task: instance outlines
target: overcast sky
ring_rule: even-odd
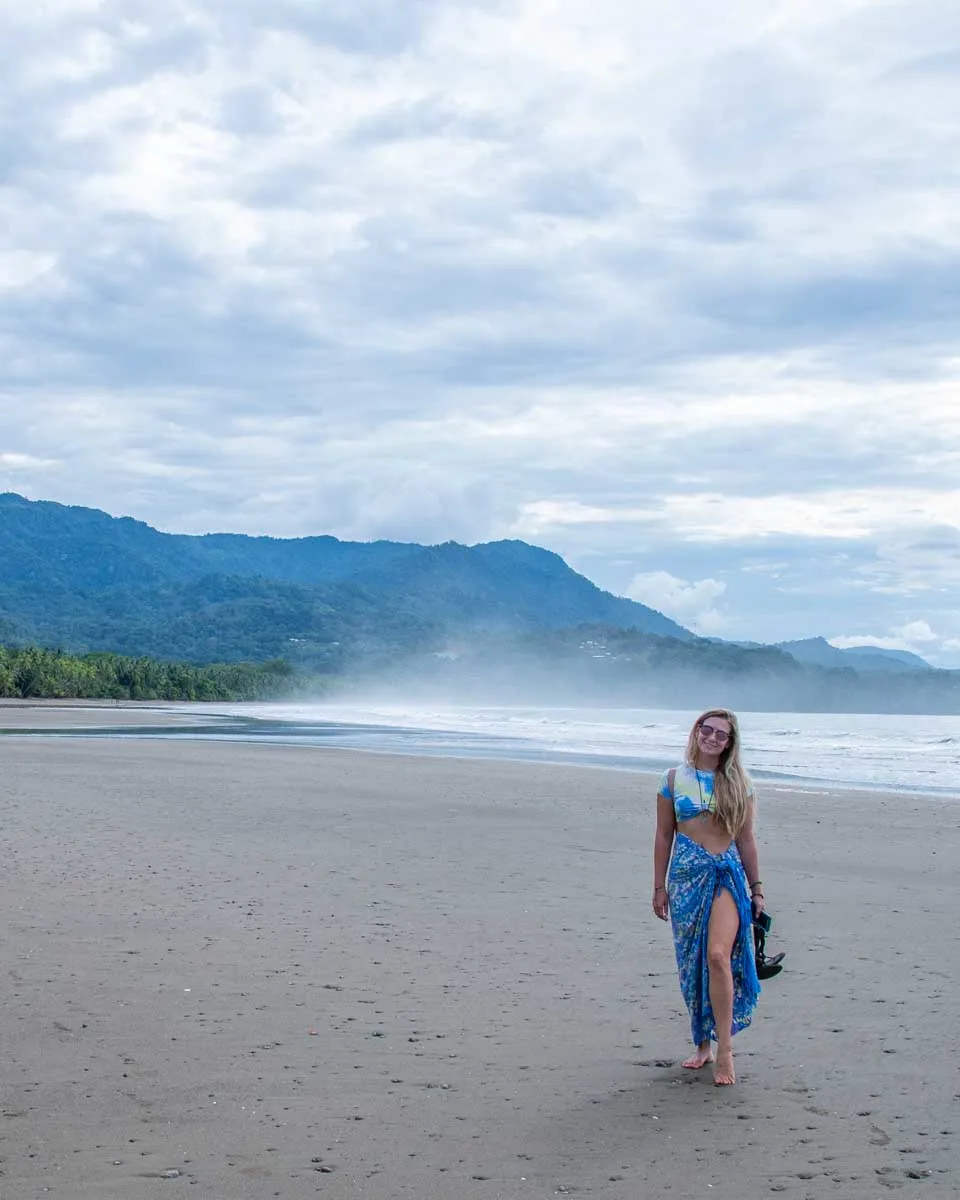
[[[555,550],[601,586],[651,604],[703,634],[768,641],[822,634],[843,645],[866,641],[914,649],[941,666],[960,667],[960,9],[957,0],[589,0],[0,0],[5,66],[0,85],[0,489],[134,516],[162,529],[468,542],[518,537]]]

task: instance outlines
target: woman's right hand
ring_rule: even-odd
[[[669,902],[667,890],[661,887],[654,890],[652,901],[653,911],[658,918],[665,921],[668,919],[669,907]]]

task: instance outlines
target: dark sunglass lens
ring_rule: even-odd
[[[723,742],[728,741],[730,735],[726,732],[715,727],[707,725],[701,725],[701,730],[704,735],[709,737],[712,736],[716,740]]]

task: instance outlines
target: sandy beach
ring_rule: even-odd
[[[776,923],[769,950],[786,949],[786,972],[765,985],[754,1026],[736,1039],[738,1086],[715,1089],[709,1073],[681,1070],[689,1039],[668,930],[649,910],[655,780],[625,771],[385,755],[277,745],[0,737],[4,912],[0,1198],[10,1200],[195,1196],[212,1200],[603,1197],[612,1200],[780,1195],[799,1198],[954,1195],[960,1162],[954,983],[960,972],[954,907],[960,855],[956,800],[762,788],[759,835],[767,901]],[[1,728],[139,722],[140,710],[2,705]]]

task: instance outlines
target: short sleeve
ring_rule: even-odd
[[[661,774],[658,786],[658,795],[662,795],[672,800],[674,799],[670,785],[669,775],[671,770],[669,768]]]

